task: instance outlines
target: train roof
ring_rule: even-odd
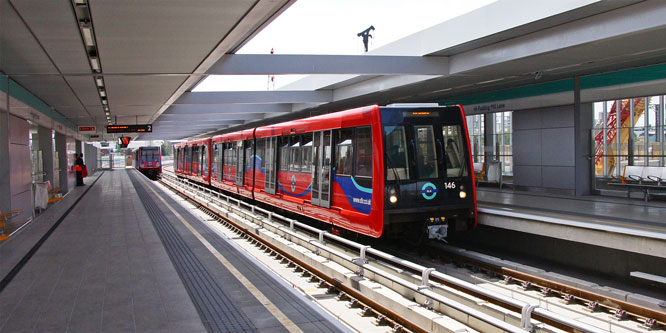
[[[210,138],[204,138],[206,139],[190,140],[192,141],[183,142],[175,144],[174,145],[175,148],[179,148],[195,146],[206,144],[210,144]]]
[[[212,139],[213,144],[214,143],[229,142],[243,140],[248,140],[254,138],[255,129],[248,129],[236,132],[228,133],[214,136]]]
[[[326,114],[297,120],[280,123],[256,128],[255,135],[258,138],[268,137],[272,136],[305,133],[314,131],[332,129],[350,126],[361,126],[370,124],[372,120],[371,117],[373,111],[379,111],[379,105],[370,105],[372,106],[361,107],[353,109]]]

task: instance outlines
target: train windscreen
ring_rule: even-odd
[[[445,149],[444,147],[447,175],[449,177],[454,177],[467,176],[469,168],[465,167],[466,161],[463,147],[466,145],[462,138],[461,127],[460,125],[446,125],[442,127],[443,142],[445,142]]]
[[[141,149],[141,162],[147,163],[158,162],[160,161],[160,155],[159,148],[157,147],[145,147]]]
[[[469,175],[469,169],[466,157],[466,143],[461,123],[460,114],[457,109],[431,109],[403,110],[386,108],[382,114],[382,120],[384,127],[384,143],[386,158],[386,180],[413,180],[422,181],[435,179],[465,177]]]

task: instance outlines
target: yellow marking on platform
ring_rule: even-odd
[[[290,332],[303,332],[300,328],[285,315],[259,290],[223,256],[197,231],[170,205],[150,186],[147,186],[178,219],[184,226],[198,238],[201,242],[216,258],[221,263],[237,278],[268,311],[272,313],[275,318]],[[146,184],[145,180],[140,178],[143,183]]]
[[[639,224],[630,224],[605,220],[576,216],[557,214],[558,213],[538,212],[538,213],[533,210],[512,208],[508,209],[505,207],[497,205],[479,205],[479,207],[488,208],[493,208],[502,210],[520,212],[530,214],[536,216],[546,216],[560,218],[575,221],[592,222],[601,224],[605,224],[621,226],[625,227],[632,228],[642,229],[655,231],[666,232],[666,228],[655,227],[638,225]]]

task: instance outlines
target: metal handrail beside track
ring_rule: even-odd
[[[314,252],[321,255],[326,252],[328,260],[334,258],[345,266],[356,267],[357,274],[362,277],[366,277],[368,272],[381,277],[414,293],[420,295],[426,300],[424,305],[431,309],[434,301],[462,312],[487,324],[508,332],[529,332],[535,329],[532,319],[533,314],[575,330],[589,332],[605,332],[607,331],[540,307],[536,304],[527,303],[473,284],[424,266],[408,261],[370,247],[341,237],[292,219],[210,189],[195,183],[163,173],[162,180],[180,189],[185,193],[190,193],[198,202],[204,202],[209,206],[217,206],[226,210],[227,218],[230,212],[256,225],[252,232],[260,234],[262,228],[270,227],[281,236],[291,240],[298,239],[303,244],[308,244],[314,248]],[[440,286],[433,278],[455,286],[460,290],[466,290],[471,294],[483,295],[508,309],[521,309],[516,315],[520,320],[520,327],[511,324],[440,294],[433,290],[433,286]],[[368,264],[368,255],[396,267],[416,272],[421,277],[419,283],[415,283],[388,271]],[[353,256],[327,245],[327,240],[347,246],[359,255]],[[295,231],[302,230],[317,236],[316,239]]]

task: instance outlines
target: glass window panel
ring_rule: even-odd
[[[356,171],[355,175],[362,177],[372,177],[372,161],[373,157],[372,150],[372,144],[371,127],[364,127],[362,128],[356,128]]]
[[[203,146],[202,147],[202,173],[204,176],[208,176],[208,157],[209,159],[208,147],[209,146],[205,145]]]
[[[386,126],[384,129],[386,140],[385,147],[386,145],[387,166],[386,179],[388,180],[405,179],[409,179],[409,169],[405,131],[403,126]]]
[[[438,176],[434,137],[432,126],[414,126],[416,149],[416,155],[418,179],[437,178]]]
[[[301,172],[308,173],[312,173],[312,152],[313,144],[312,140],[313,136],[311,132],[308,134],[304,134],[302,138],[302,147],[301,145],[302,153],[302,157]]]
[[[281,144],[279,149],[280,157],[280,163],[279,170],[282,171],[288,171],[289,169],[289,157],[290,159],[289,150],[289,142],[288,137],[281,137]]]
[[[248,141],[245,141],[245,170],[252,169],[254,160],[252,153],[252,143],[250,140],[246,140]]]
[[[353,135],[354,131],[350,128],[344,128],[346,129],[337,130],[336,155],[336,162],[335,171],[336,175],[352,175],[353,159]]]
[[[290,139],[289,152],[290,156],[289,163],[289,170],[292,172],[300,172],[301,160],[300,136],[292,136]]]
[[[445,143],[445,157],[447,176],[450,177],[467,176],[468,172],[468,168],[466,167],[466,163],[464,149],[464,142],[461,133],[460,125],[448,125],[442,127],[443,139]]]

